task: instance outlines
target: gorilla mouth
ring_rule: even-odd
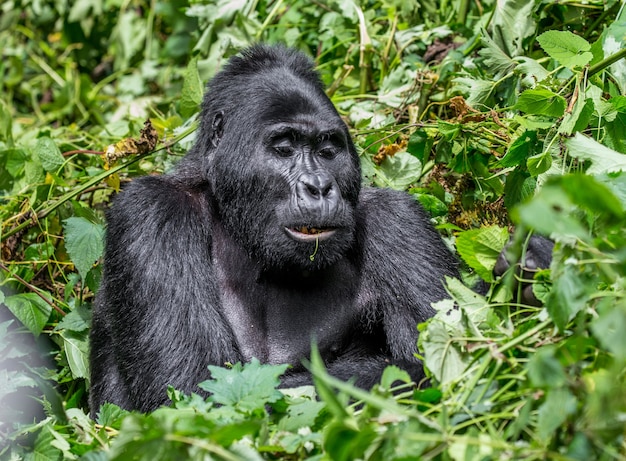
[[[286,227],[285,229],[288,235],[294,239],[298,241],[306,242],[321,241],[329,238],[336,233],[336,228],[320,228],[305,226],[300,226],[298,227]]]

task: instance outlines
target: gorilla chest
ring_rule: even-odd
[[[284,280],[270,279],[255,280],[238,277],[232,277],[220,270],[219,283],[222,311],[231,327],[244,360],[248,361],[254,357],[265,363],[289,363],[295,366],[299,365],[302,359],[309,356],[311,340],[315,339],[321,352],[328,354],[338,354],[356,327],[358,319],[358,311],[352,274],[347,274],[343,270],[340,278],[336,272],[314,276],[290,277]]]

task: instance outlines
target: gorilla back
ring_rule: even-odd
[[[109,213],[103,279],[96,301],[91,334],[91,408],[94,415],[102,403],[111,402],[128,409],[149,410],[167,402],[166,385],[188,392],[210,376],[206,366],[258,359],[267,363],[288,363],[293,366],[283,380],[283,387],[310,383],[310,376],[300,363],[309,353],[313,337],[331,374],[343,379],[354,378],[360,387],[373,386],[387,364],[397,364],[408,370],[416,381],[424,376],[416,356],[417,324],[432,315],[430,303],[444,297],[443,276],[456,274],[456,262],[417,203],[409,195],[389,190],[361,188],[359,160],[347,128],[327,96],[310,59],[295,50],[258,45],[231,59],[209,84],[203,104],[197,143],[172,173],[135,179],[116,199]]]

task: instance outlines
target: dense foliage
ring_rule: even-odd
[[[0,263],[0,459],[220,459],[447,460],[520,459],[603,460],[626,459],[626,211],[626,7],[618,0],[558,1],[479,1],[327,0],[316,2],[272,0],[79,1],[69,2],[14,0],[0,4],[0,174],[2,259]],[[99,282],[105,207],[121,185],[135,176],[166,171],[192,144],[203,84],[230,55],[257,40],[295,45],[315,56],[331,97],[352,129],[360,153],[366,182],[410,191],[431,214],[448,241],[465,260],[469,285],[481,277],[492,285],[487,297],[478,296],[457,280],[448,280],[449,299],[437,304],[438,315],[421,328],[420,345],[433,387],[416,391],[403,371],[389,367],[380,384],[369,393],[327,376],[317,356],[310,361],[317,387],[276,391],[281,366],[233,365],[231,369],[211,368],[213,379],[200,385],[211,394],[207,400],[170,389],[173,405],[144,416],[106,405],[95,422],[86,416],[88,330],[91,304]],[[534,274],[534,290],[544,307],[522,305],[514,272],[494,281],[491,270],[515,223],[512,255],[522,254],[529,229],[551,237],[556,243],[552,267]]]

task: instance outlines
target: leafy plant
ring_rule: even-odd
[[[17,2],[4,3],[0,17],[0,174],[2,259],[0,263],[0,459],[8,459],[478,459],[626,459],[624,435],[626,352],[621,333],[626,329],[624,228],[626,212],[626,13],[623,2],[593,0],[583,3],[542,1],[451,2],[384,0],[304,2],[203,0],[164,2]],[[391,366],[374,389],[367,392],[328,376],[315,353],[311,359],[316,389],[276,390],[282,367],[251,364],[211,369],[214,380],[200,384],[207,397],[168,391],[173,405],[143,416],[105,404],[94,421],[87,416],[88,342],[91,303],[98,288],[105,208],[113,195],[135,176],[167,170],[191,145],[204,83],[230,55],[256,40],[281,42],[307,50],[316,60],[333,101],[352,129],[367,183],[410,191],[422,204],[466,263],[466,280],[483,279],[492,286],[486,296],[479,296],[458,280],[446,281],[450,298],[437,304],[435,318],[420,327],[420,347],[432,387],[416,390],[404,372]],[[529,279],[542,308],[521,303],[522,274],[491,275],[511,228],[516,228],[509,252],[521,256],[529,230],[551,237],[556,243],[552,265]]]

